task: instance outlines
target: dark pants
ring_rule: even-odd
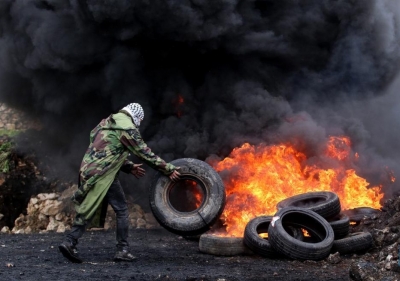
[[[111,185],[107,193],[105,198],[111,206],[116,214],[117,226],[116,230],[117,250],[127,250],[129,246],[127,239],[129,235],[129,214],[126,199],[121,185],[118,179],[116,178]],[[76,225],[74,224],[70,232],[66,235],[66,239],[74,246],[78,244],[78,240],[84,233],[86,229],[86,225]]]

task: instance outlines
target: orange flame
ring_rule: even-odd
[[[378,209],[381,207],[380,202],[384,195],[381,191],[382,186],[370,187],[368,182],[363,178],[357,175],[354,169],[346,168],[350,158],[357,161],[358,155],[351,155],[350,139],[346,137],[330,137],[327,143],[324,157],[336,163],[333,168],[319,168],[316,164],[308,166],[304,164],[307,157],[304,153],[297,151],[293,146],[285,144],[268,146],[264,145],[254,146],[247,143],[238,148],[234,149],[228,157],[217,163],[212,164],[218,173],[223,171],[223,178],[226,189],[227,201],[222,217],[228,235],[241,237],[248,222],[255,217],[262,215],[273,215],[276,211],[276,204],[285,198],[310,191],[331,191],[336,193],[340,199],[342,209],[348,209],[360,207],[370,207]]]
[[[306,229],[301,228],[301,229],[303,233],[304,237],[311,237],[309,233]]]

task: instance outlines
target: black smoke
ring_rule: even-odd
[[[210,155],[227,156],[233,148],[244,143],[273,143],[301,139],[304,147],[311,152],[330,135],[346,134],[352,138],[354,150],[360,153],[359,170],[372,182],[381,182],[386,165],[399,176],[400,172],[398,143],[399,97],[398,93],[400,4],[390,0],[345,1],[341,0],[251,0],[247,1],[235,0],[137,0],[1,0],[0,5],[0,101],[25,111],[42,122],[43,130],[24,135],[20,143],[21,149],[37,151],[58,167],[58,176],[75,177],[88,142],[89,131],[102,119],[131,102],[140,102],[145,110],[145,118],[140,130],[151,149],[167,160],[190,157],[206,160]]]

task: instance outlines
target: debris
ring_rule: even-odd
[[[340,254],[341,253],[337,252],[333,254],[330,254],[328,258],[326,259],[327,261],[328,262],[332,264],[337,264],[341,262],[341,259]]]
[[[364,281],[368,280],[372,281],[376,280],[380,280],[379,271],[379,270],[373,263],[367,262],[363,260],[360,260],[360,261],[353,263],[350,268],[350,277],[352,280],[359,281]]]

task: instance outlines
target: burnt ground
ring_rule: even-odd
[[[138,259],[133,262],[121,262],[117,263],[112,260],[115,248],[115,231],[89,231],[82,237],[78,246],[81,256],[85,262],[81,264],[74,264],[65,259],[58,250],[58,244],[63,240],[63,234],[55,233],[33,234],[0,234],[0,280],[130,280],[218,280],[222,281],[241,280],[337,280],[351,280],[349,276],[349,269],[351,264],[361,257],[356,255],[342,256],[342,261],[337,264],[331,264],[326,261],[296,261],[285,259],[270,259],[255,255],[245,255],[228,257],[211,255],[200,252],[198,248],[198,241],[186,239],[161,229],[146,230],[142,229],[133,229],[130,236],[131,250]]]

